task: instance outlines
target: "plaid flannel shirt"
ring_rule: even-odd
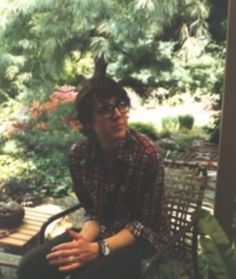
[[[153,246],[157,248],[168,240],[169,236],[169,223],[165,201],[164,180],[164,171],[163,162],[157,145],[146,136],[131,130],[128,130],[126,137],[120,140],[114,153],[114,157],[111,164],[107,165],[104,159],[104,154],[96,139],[86,139],[72,146],[70,153],[70,170],[75,192],[78,198],[85,210],[85,220],[98,220],[101,225],[101,237],[106,237],[116,233],[123,228],[127,228],[136,238],[140,237],[149,241]]]

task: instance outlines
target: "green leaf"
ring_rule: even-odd
[[[210,268],[215,274],[216,277],[220,279],[226,278],[231,279],[235,278],[236,270],[236,250],[234,245],[229,239],[216,218],[207,211],[203,210],[201,214],[201,217],[198,224],[198,231],[200,235],[200,242],[203,252],[204,256],[209,264]]]

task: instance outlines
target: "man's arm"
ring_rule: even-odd
[[[93,260],[100,256],[100,250],[99,246],[97,242],[90,242],[80,233],[70,230],[67,232],[73,237],[73,241],[65,243],[60,244],[52,248],[51,252],[47,256],[48,261],[52,265],[57,266],[60,271],[70,271],[80,267]],[[123,247],[128,246],[133,244],[135,240],[133,234],[126,229],[122,229],[121,231],[112,236],[105,239],[106,242],[111,250],[114,251]],[[88,230],[91,234],[87,234],[87,238],[89,235],[90,237],[94,236],[93,231],[94,230]]]
[[[128,229],[124,228],[117,233],[108,238],[104,239],[107,244],[111,250],[112,251],[131,245],[135,242],[135,237]]]
[[[100,230],[100,225],[98,221],[94,220],[89,220],[84,223],[80,232],[81,235],[89,242],[91,242],[95,240],[99,234]]]

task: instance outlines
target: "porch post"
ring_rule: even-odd
[[[236,34],[235,30],[236,22],[236,0],[229,0],[228,13],[227,47],[226,68],[224,92],[222,106],[222,112],[221,129],[219,149],[219,156],[217,180],[216,187],[215,210],[215,215],[228,235],[231,236],[234,207],[234,202],[236,195]]]

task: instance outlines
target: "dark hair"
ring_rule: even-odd
[[[79,89],[77,97],[75,102],[76,108],[77,118],[83,126],[82,132],[88,137],[91,132],[90,126],[92,118],[94,108],[94,104],[96,99],[102,102],[112,97],[116,97],[119,100],[123,100],[127,101],[130,106],[130,100],[126,91],[121,85],[112,79],[107,77],[99,78],[92,78],[84,82]]]

